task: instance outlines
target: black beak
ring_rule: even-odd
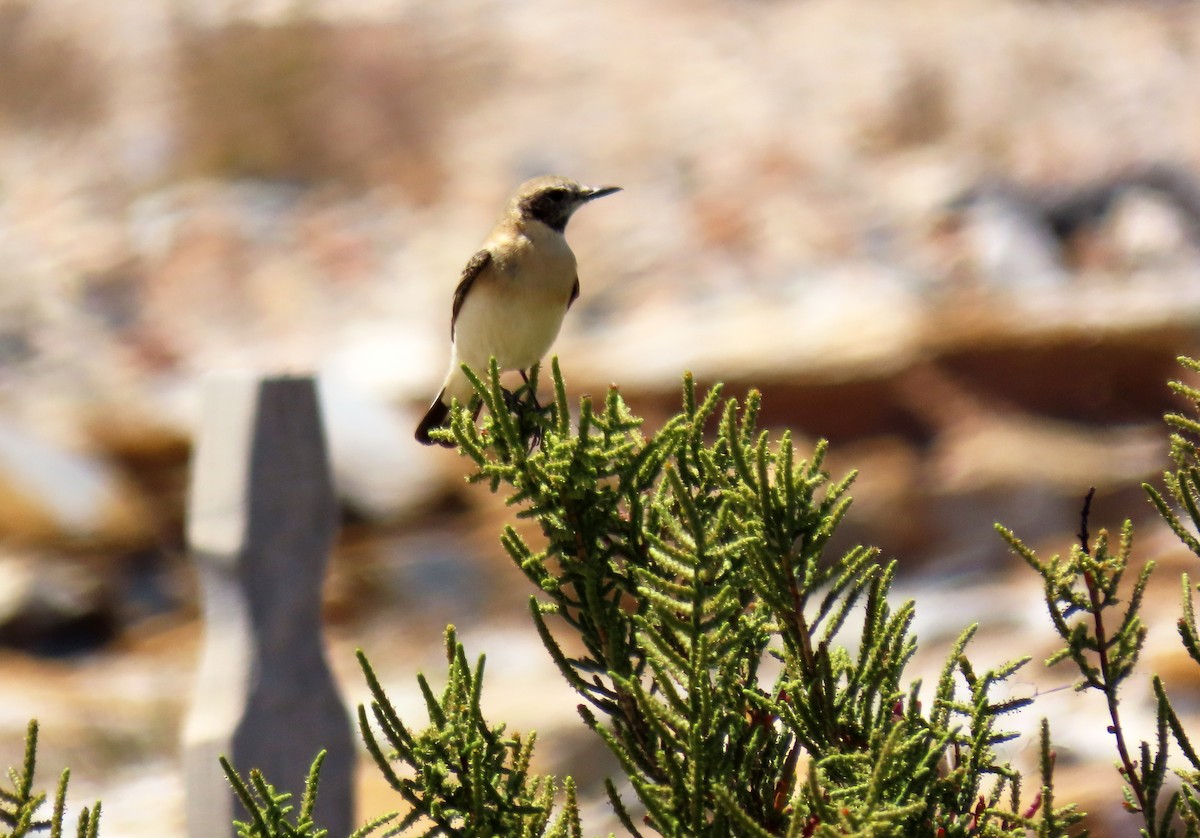
[[[582,199],[586,202],[594,200],[623,190],[617,186],[606,186],[604,187],[591,187],[587,188]]]

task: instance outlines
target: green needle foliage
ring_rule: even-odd
[[[1162,806],[1160,800],[1167,774],[1167,726],[1161,715],[1155,744],[1140,742],[1137,759],[1131,751],[1120,718],[1120,689],[1136,668],[1147,630],[1139,613],[1145,589],[1155,565],[1147,561],[1127,593],[1121,588],[1132,554],[1132,523],[1125,521],[1116,551],[1111,548],[1107,531],[1102,530],[1090,545],[1086,526],[1092,493],[1088,494],[1084,509],[1079,542],[1065,558],[1056,555],[1046,562],[1039,559],[1034,551],[1004,527],[997,528],[1016,552],[1043,578],[1044,592],[1052,625],[1066,644],[1046,661],[1048,667],[1070,659],[1082,675],[1076,690],[1096,690],[1105,697],[1125,787],[1126,809],[1144,814],[1147,836],[1171,835],[1170,822],[1179,801],[1173,796]]]
[[[522,402],[536,391],[536,376],[515,396],[502,390],[494,363],[486,380],[470,375],[488,414],[478,426],[469,411],[456,411],[449,434],[477,467],[469,479],[506,492],[519,517],[536,520],[543,539],[533,546],[510,525],[500,537],[506,552],[540,592],[529,601],[533,623],[565,680],[582,696],[581,717],[617,757],[635,801],[608,782],[609,802],[630,835],[700,836],[917,835],[1020,835],[1077,817],[1042,804],[1019,812],[1020,776],[995,754],[995,746],[1015,735],[1000,729],[1001,718],[1029,702],[992,700],[993,689],[1027,661],[1019,660],[977,675],[964,654],[974,628],[967,628],[946,665],[928,712],[922,712],[918,684],[904,685],[904,669],[916,650],[912,604],[888,601],[894,566],[880,563],[876,550],[860,547],[832,557],[825,548],[851,503],[846,492],[854,475],[833,482],[823,470],[824,444],[807,457],[798,456],[787,431],[775,442],[755,425],[761,399],[753,391],[744,402],[722,399],[719,386],[702,395],[689,375],[683,382],[682,411],[648,438],[614,387],[599,404],[585,397],[573,414],[556,361],[553,367],[554,402],[543,409]]]
[[[1025,800],[1019,773],[999,757],[996,746],[1014,737],[1001,723],[1030,700],[994,698],[1027,657],[979,674],[965,653],[976,627],[967,627],[951,651],[925,710],[919,682],[905,683],[904,670],[916,650],[912,603],[889,600],[894,567],[863,546],[832,556],[827,545],[849,508],[851,475],[833,482],[822,467],[825,445],[799,457],[787,432],[774,441],[756,426],[760,396],[722,400],[719,386],[704,394],[685,376],[681,412],[648,438],[614,387],[599,405],[585,397],[574,409],[555,361],[553,402],[544,409],[535,403],[537,375],[515,396],[502,390],[494,362],[486,379],[470,376],[489,415],[477,426],[471,411],[456,411],[448,434],[476,466],[469,479],[487,484],[541,530],[536,545],[508,526],[500,542],[538,592],[529,601],[533,623],[562,675],[579,694],[582,720],[616,756],[624,776],[606,784],[610,804],[625,830],[632,836],[898,836],[1064,836],[1083,817],[1074,806],[1055,806],[1049,725],[1042,721],[1039,787]],[[449,676],[440,696],[418,675],[430,723],[416,732],[400,719],[364,654],[358,656],[373,699],[358,710],[363,742],[405,808],[376,818],[351,835],[583,838],[574,783],[530,773],[534,742],[487,723],[482,714],[483,657],[472,668],[451,626],[445,635]],[[1100,692],[1107,704],[1128,810],[1141,816],[1147,838],[1200,837],[1200,760],[1159,678],[1151,678],[1158,713],[1155,740],[1130,746],[1121,723],[1120,692],[1136,672],[1147,629],[1139,613],[1153,562],[1130,577],[1133,530],[1127,521],[1114,545],[1104,530],[1089,538],[1089,493],[1077,544],[1067,556],[1042,560],[1010,531],[999,529],[1012,547],[1042,578],[1050,619],[1064,644],[1047,663],[1071,662],[1079,672],[1078,690]],[[1176,381],[1172,388],[1192,402],[1196,417],[1171,413],[1173,469],[1164,476],[1165,491],[1146,486],[1153,504],[1185,545],[1200,558],[1200,389]],[[328,834],[312,821],[323,754],[313,762],[298,810],[255,770],[245,780],[223,759],[222,766],[251,819],[234,824],[244,838],[319,838]],[[46,796],[33,790],[38,725],[29,724],[24,762],[0,790],[0,836],[62,835],[68,772],[63,771],[50,818],[37,818]],[[1188,654],[1200,664],[1200,639],[1191,580],[1184,574],[1178,632]],[[100,803],[79,815],[77,838],[96,838]],[[1182,756],[1172,792],[1168,752],[1173,742]],[[1180,359],[1194,373],[1200,362]]]
[[[1049,666],[1070,659],[1081,675],[1076,689],[1097,691],[1105,697],[1124,792],[1126,809],[1143,817],[1142,834],[1151,838],[1169,838],[1177,835],[1200,836],[1200,759],[1168,698],[1163,682],[1156,675],[1150,680],[1156,703],[1156,732],[1153,742],[1129,743],[1120,714],[1121,688],[1137,668],[1147,631],[1140,612],[1145,589],[1155,565],[1146,561],[1131,585],[1122,586],[1132,558],[1132,524],[1126,520],[1114,550],[1104,529],[1090,542],[1088,532],[1091,491],[1084,503],[1079,541],[1066,558],[1055,556],[1044,562],[1009,530],[998,528],[1010,545],[1042,578],[1051,621],[1065,645],[1046,661]],[[1195,533],[1200,524],[1200,420],[1175,412],[1165,418],[1175,430],[1170,442],[1175,469],[1164,474],[1165,494],[1148,484],[1144,487],[1158,512],[1185,545],[1200,558],[1200,541]],[[1183,574],[1179,635],[1188,654],[1200,664],[1200,645],[1191,580]],[[1173,739],[1190,768],[1173,771],[1182,787],[1168,794],[1170,745]],[[1174,381],[1170,388],[1191,401],[1194,411],[1200,415],[1200,389]],[[1191,372],[1200,372],[1200,362],[1182,357],[1179,362]]]
[[[234,821],[239,838],[324,838],[328,832],[315,826],[312,815],[316,800],[320,769],[326,754],[323,750],[313,762],[308,773],[299,811],[293,821],[288,820],[294,809],[289,803],[292,797],[291,793],[279,792],[265,779],[260,771],[252,768],[246,781],[223,755],[219,758],[220,764],[243,806],[251,816],[249,822]]]
[[[8,789],[0,785],[0,838],[19,838],[47,832],[51,838],[60,838],[64,835],[63,828],[67,791],[70,772],[66,768],[60,776],[50,817],[45,819],[39,817],[39,811],[46,801],[46,793],[35,791],[35,779],[38,726],[36,720],[31,720],[27,728],[24,759],[20,768],[9,768],[7,773]],[[102,805],[98,801],[91,810],[85,807],[81,810],[76,826],[76,838],[97,838]]]
[[[500,536],[504,549],[539,592],[529,599],[532,622],[562,675],[581,697],[582,720],[616,756],[624,776],[606,784],[610,804],[625,830],[632,836],[897,836],[1065,836],[1082,817],[1075,807],[1055,805],[1049,725],[1042,721],[1039,787],[1025,800],[1019,773],[999,757],[996,747],[1015,736],[1000,725],[1030,701],[993,698],[1028,657],[979,674],[965,653],[977,627],[967,627],[949,654],[926,710],[920,700],[921,684],[903,679],[918,642],[911,632],[914,605],[889,600],[894,568],[865,546],[832,556],[827,545],[849,508],[851,475],[833,482],[823,468],[824,444],[799,457],[787,431],[774,441],[756,426],[760,396],[722,400],[719,386],[703,394],[685,376],[681,412],[648,438],[614,387],[599,405],[588,398],[570,406],[557,361],[553,367],[554,401],[544,409],[535,402],[537,375],[515,396],[502,390],[494,361],[486,380],[469,373],[488,414],[478,426],[471,411],[456,411],[448,434],[476,467],[468,479],[487,484],[541,530],[535,545],[509,525]],[[374,819],[352,835],[583,838],[574,783],[530,773],[534,742],[487,723],[482,714],[483,657],[472,668],[451,626],[445,635],[449,676],[440,696],[418,675],[430,723],[416,732],[400,719],[364,654],[358,655],[372,698],[358,713],[363,742],[405,808]],[[1121,691],[1136,672],[1147,631],[1139,611],[1154,564],[1146,563],[1129,584],[1133,530],[1127,521],[1114,545],[1106,531],[1088,536],[1089,492],[1077,545],[1064,557],[1043,560],[1008,529],[999,530],[1011,546],[1042,578],[1050,620],[1064,644],[1047,663],[1071,662],[1081,675],[1076,688],[1104,695],[1128,809],[1141,817],[1147,838],[1200,837],[1200,759],[1159,677],[1152,677],[1158,721],[1153,742],[1128,743],[1120,715]],[[1184,545],[1200,558],[1200,389],[1175,381],[1172,389],[1192,402],[1194,416],[1171,413],[1173,469],[1164,475],[1165,492],[1147,485],[1150,500]],[[255,769],[244,780],[224,758],[221,765],[251,819],[234,825],[243,838],[321,838],[328,834],[312,821],[324,753],[313,762],[298,810]],[[0,787],[0,838],[62,834],[69,771],[62,773],[49,819],[38,816],[47,796],[34,788],[38,724],[30,722],[23,762]],[[1184,574],[1178,631],[1186,652],[1200,665],[1200,635],[1191,580]],[[79,814],[76,838],[96,838],[101,804]],[[1182,757],[1178,766],[1167,763],[1172,743]],[[1179,359],[1187,369],[1200,374],[1200,361]]]
[[[1165,418],[1174,431],[1171,437],[1171,455],[1175,468],[1164,474],[1165,495],[1150,485],[1144,487],[1160,514],[1186,547],[1200,559],[1200,539],[1196,536],[1200,527],[1200,389],[1176,380],[1170,384],[1172,390],[1191,402],[1192,414],[1172,413]],[[1189,767],[1176,772],[1182,782],[1179,804],[1187,836],[1200,836],[1200,759],[1168,699],[1162,682],[1156,677],[1153,681],[1158,710],[1159,737],[1165,750],[1165,727],[1169,729]],[[1183,646],[1191,658],[1200,665],[1200,633],[1197,628],[1193,586],[1188,575],[1182,574],[1181,615],[1177,626]],[[1180,364],[1193,373],[1200,373],[1200,361],[1180,357]]]
[[[357,655],[373,699],[369,705],[357,708],[362,738],[379,771],[404,802],[406,812],[396,811],[377,817],[355,831],[349,838],[365,838],[372,835],[434,835],[474,838],[497,836],[516,838],[583,838],[574,784],[568,777],[563,784],[564,801],[557,816],[552,818],[558,784],[551,778],[529,773],[535,737],[505,736],[504,726],[490,727],[482,715],[480,702],[484,665],[482,656],[472,669],[452,626],[445,632],[449,679],[439,698],[423,675],[417,675],[431,723],[416,733],[403,723],[362,651]],[[328,834],[312,821],[324,752],[320,753],[310,769],[299,811],[293,814],[289,793],[280,793],[255,769],[244,780],[223,756],[220,762],[250,820],[234,823],[241,838],[322,838]]]
[[[483,656],[472,669],[452,626],[445,633],[450,678],[439,699],[423,675],[417,677],[431,723],[425,730],[414,733],[401,721],[362,651],[357,654],[372,695],[370,709],[358,707],[360,729],[368,750],[385,779],[410,808],[402,819],[399,812],[379,818],[354,834],[362,837],[397,821],[385,835],[406,834],[461,836],[465,838],[508,836],[515,838],[582,838],[573,782],[565,780],[566,801],[559,816],[551,821],[556,785],[553,779],[530,774],[529,767],[536,737],[505,736],[503,725],[491,728],[483,717],[480,706],[484,661]],[[399,773],[393,763],[404,766]]]
[[[1164,519],[1189,550],[1200,558],[1200,538],[1196,535],[1200,527],[1200,389],[1175,380],[1169,385],[1173,391],[1191,402],[1196,415],[1188,416],[1181,413],[1169,413],[1165,419],[1174,430],[1171,439],[1171,456],[1176,468],[1163,474],[1166,491],[1166,496],[1147,484],[1146,491]],[[1200,662],[1200,654],[1196,653],[1195,631],[1184,636],[1184,642],[1193,658]],[[1200,361],[1180,357],[1180,364],[1194,373],[1200,373]]]

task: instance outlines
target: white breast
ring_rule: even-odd
[[[576,277],[576,260],[563,236],[536,222],[526,226],[518,236],[509,235],[487,243],[493,255],[488,282],[482,276],[471,289],[460,311],[455,331],[455,356],[458,363],[466,363],[475,369],[485,370],[489,357],[495,355],[502,369],[528,369],[544,357],[557,337]]]

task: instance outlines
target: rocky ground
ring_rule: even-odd
[[[495,541],[507,511],[480,487],[465,487],[456,455],[414,445],[410,431],[444,371],[449,300],[459,272],[513,184],[547,170],[626,190],[583,211],[570,227],[584,289],[556,348],[573,393],[597,393],[613,382],[652,425],[675,410],[683,370],[736,395],[760,387],[766,424],[832,442],[831,470],[861,470],[845,540],[873,542],[901,563],[901,594],[917,598],[925,681],[966,622],[981,621],[980,662],[1033,654],[1024,685],[1039,701],[1016,724],[1032,732],[1043,713],[1053,717],[1066,798],[1093,812],[1093,835],[1129,836],[1098,700],[1063,689],[1072,679],[1035,662],[1054,648],[1034,578],[991,531],[1000,520],[1041,549],[1062,550],[1072,541],[1084,492],[1096,485],[1095,525],[1138,522],[1137,555],[1161,560],[1145,672],[1161,671],[1189,707],[1198,682],[1174,640],[1178,575],[1189,559],[1155,520],[1139,486],[1167,465],[1162,412],[1180,407],[1165,387],[1180,353],[1200,353],[1200,14],[1189,4],[924,0],[903,7],[871,0],[756,3],[395,2],[184,4],[138,0],[4,0],[0,15],[0,761],[15,759],[26,720],[42,719],[44,766],[72,765],[74,804],[104,797],[106,836],[181,834],[183,793],[176,742],[199,640],[195,585],[182,540],[187,465],[203,375],[225,369],[317,372],[346,521],[326,595],[332,659],[351,703],[364,697],[350,650],[366,647],[403,706],[419,707],[412,670],[440,671],[441,628],[455,621],[470,651],[489,653],[489,712],[541,735],[547,769],[574,773],[592,789],[605,769],[522,614],[525,591]],[[1131,726],[1147,734],[1146,690],[1128,700]],[[390,806],[364,772],[364,813]]]

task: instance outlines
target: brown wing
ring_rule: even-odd
[[[477,277],[490,262],[492,257],[491,252],[485,249],[477,252],[469,261],[464,269],[454,294],[452,310],[451,331],[451,338],[454,339],[456,322],[465,299],[472,285]]]
[[[578,278],[576,276],[568,301],[567,306],[568,310],[579,296],[580,292],[580,284]]]

